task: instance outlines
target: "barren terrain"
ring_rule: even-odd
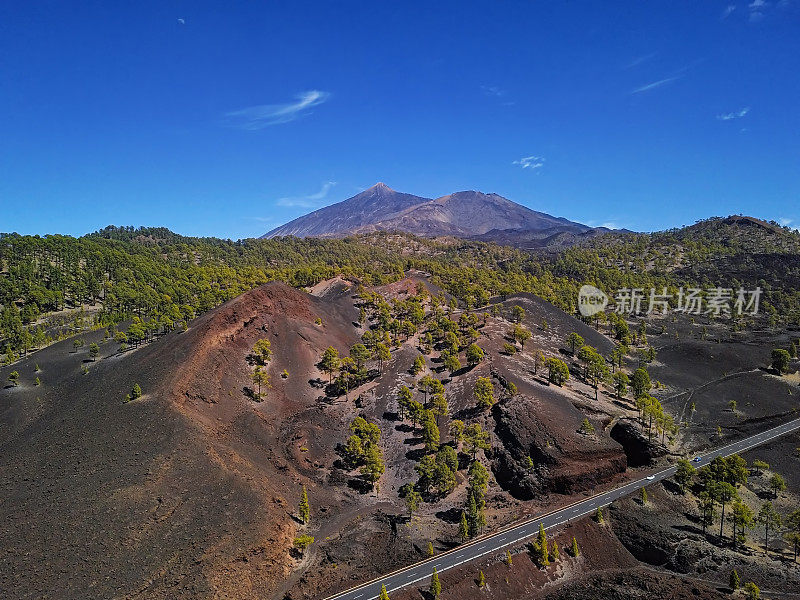
[[[734,340],[710,322],[706,332],[684,319],[650,323],[647,334],[658,355],[650,370],[665,409],[686,426],[667,447],[651,455],[631,401],[589,386],[564,341],[573,331],[604,354],[615,348],[608,331],[580,322],[533,295],[515,296],[477,313],[484,361],[451,374],[443,369],[438,348],[426,356],[424,371],[413,376],[409,369],[420,352],[421,332],[395,341],[389,361],[345,397],[328,394],[328,377],[317,364],[329,345],[345,354],[370,326],[359,322],[360,299],[354,282],[337,277],[306,293],[275,282],[248,292],[193,321],[186,332],[171,332],[148,344],[122,352],[99,331],[82,337],[101,344],[96,362],[66,339],[0,371],[3,381],[13,368],[21,373],[20,383],[0,391],[0,585],[8,598],[199,598],[319,598],[414,561],[426,555],[429,542],[436,553],[459,544],[458,522],[467,497],[466,471],[459,469],[455,489],[443,497],[427,497],[410,520],[399,488],[417,478],[414,467],[425,452],[420,432],[399,416],[398,392],[428,374],[444,381],[450,418],[480,424],[490,435],[491,449],[478,454],[491,473],[487,494],[486,531],[611,486],[631,474],[630,460],[645,466],[704,447],[731,440],[765,428],[797,410],[797,382],[767,372],[770,349],[788,338],[779,332],[749,332]],[[443,598],[471,598],[490,592],[498,597],[635,597],[649,590],[668,598],[719,597],[731,567],[746,572],[765,589],[783,593],[800,577],[784,546],[782,563],[715,547],[696,529],[694,503],[674,490],[656,487],[649,508],[627,500],[614,507],[605,525],[583,520],[554,534],[563,550],[575,535],[583,552],[542,570],[522,545],[509,568],[498,556],[443,574]],[[373,488],[343,464],[340,446],[348,439],[350,422],[359,415],[379,426],[386,471]],[[776,504],[783,511],[796,505],[798,440],[796,435],[753,452],[787,477],[788,491]],[[269,339],[274,355],[266,368],[272,383],[260,402],[254,395],[250,350],[258,339]],[[408,300],[421,286],[440,294],[420,273],[376,291],[389,300]],[[515,305],[525,310],[521,324],[533,334],[522,351],[509,355],[504,351]],[[550,384],[535,352],[567,361],[573,376],[564,387]],[[473,389],[479,376],[492,379],[498,400],[490,410],[476,409]],[[296,516],[302,485],[308,489],[312,522],[304,526]],[[304,554],[292,548],[294,538],[304,532],[316,540]],[[123,403],[135,382],[143,388],[143,397]],[[487,585],[480,590],[472,579],[483,569]],[[585,418],[596,428],[591,436],[580,430]],[[419,597],[414,587],[392,597]],[[454,443],[443,425],[441,443]],[[728,410],[730,399],[738,400],[737,412]],[[629,355],[625,367],[634,369],[637,361]],[[502,392],[512,382],[516,393]]]

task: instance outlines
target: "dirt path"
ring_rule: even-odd
[[[692,399],[696,393],[711,386],[746,375],[748,375],[760,372],[760,369],[756,368],[744,371],[738,371],[709,381],[689,389],[666,398],[661,401],[662,405],[666,405],[681,398],[686,395],[686,399],[676,420],[677,423],[682,423],[686,414],[687,409],[690,405]]]

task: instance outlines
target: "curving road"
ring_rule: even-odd
[[[390,592],[429,578],[434,568],[439,572],[454,568],[488,554],[495,553],[517,544],[538,534],[540,522],[546,530],[594,513],[601,508],[648,485],[673,476],[677,468],[673,466],[610,491],[599,494],[548,514],[537,517],[485,536],[446,552],[329,597],[325,600],[373,600],[379,596],[382,584]],[[800,429],[800,418],[699,456],[693,464],[697,467],[704,466],[719,455],[724,457],[743,452],[784,435]]]

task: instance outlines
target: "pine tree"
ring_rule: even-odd
[[[482,408],[490,408],[495,402],[493,386],[491,379],[488,377],[479,377],[474,388],[474,394],[478,406]]]
[[[483,588],[485,585],[485,577],[483,572],[482,570],[479,572],[478,585],[479,588]]]
[[[461,514],[461,519],[459,527],[459,536],[464,543],[469,536],[469,527],[466,516],[466,514],[463,510]]]
[[[379,596],[379,600],[390,600],[389,596],[386,589],[385,585],[382,585],[380,594]]]
[[[434,549],[432,544],[429,540],[427,547],[427,553],[428,557],[433,557],[434,555]]]
[[[556,541],[553,541],[552,547],[551,558],[553,562],[557,562],[560,558],[560,552],[559,547]]]
[[[133,399],[137,399],[141,397],[142,396],[142,392],[141,388],[138,383],[134,383],[131,394],[131,398]]]
[[[507,550],[506,553],[506,563],[509,567],[513,565],[512,555],[511,554],[509,550]]]
[[[601,524],[604,522],[604,518],[602,508],[598,508],[597,511],[596,515],[596,519],[597,523]]]
[[[468,493],[468,498],[466,514],[467,513],[468,532],[470,537],[473,537],[478,534],[479,528],[479,512],[474,492],[471,488]]]
[[[306,488],[304,485],[302,488],[301,498],[299,504],[299,513],[300,519],[304,525],[310,523],[310,507]]]
[[[329,383],[331,383],[333,374],[339,367],[341,363],[341,361],[338,350],[331,346],[329,346],[324,352],[320,362],[320,366],[321,370],[329,374]]]
[[[578,545],[577,541],[575,537],[573,537],[572,543],[572,547],[571,552],[573,557],[577,558],[580,554]]]
[[[550,564],[549,555],[547,537],[542,523],[540,523],[538,538],[538,542],[540,558],[540,563],[542,566],[546,566]]]
[[[648,495],[646,489],[647,488],[642,487],[641,490],[641,502],[643,505],[647,504],[648,500]]]
[[[262,398],[262,388],[270,388],[270,376],[259,366],[255,368],[255,369],[251,376],[251,379],[258,389],[256,395],[259,400]]]
[[[747,582],[744,587],[745,592],[747,600],[758,600],[760,597],[760,590],[756,584],[752,582]]]
[[[436,568],[434,567],[429,590],[431,597],[435,600],[440,596],[441,592],[441,585]]]
[[[735,592],[740,588],[741,584],[740,578],[738,572],[734,569],[731,573],[729,581],[729,586],[731,590]]]

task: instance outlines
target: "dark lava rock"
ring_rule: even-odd
[[[628,461],[628,465],[632,467],[646,466],[652,464],[656,458],[666,455],[667,451],[665,447],[655,441],[651,441],[647,437],[633,422],[625,420],[617,422],[612,428],[610,432],[611,438],[619,443],[624,449]]]
[[[544,401],[519,395],[512,400],[496,405],[493,413],[496,423],[495,432],[501,443],[492,445],[493,470],[498,483],[518,499],[528,500],[545,492],[571,494],[590,489],[627,470],[627,460],[622,448],[601,431],[589,437],[578,433],[584,415],[559,397],[548,398]]]

